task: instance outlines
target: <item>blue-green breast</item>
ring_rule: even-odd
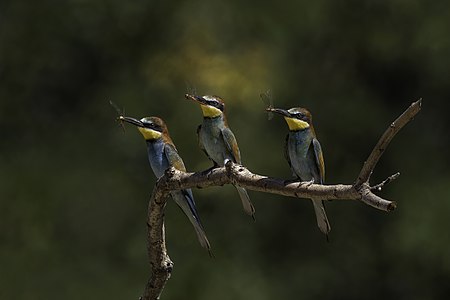
[[[150,141],[147,141],[147,146],[148,156],[149,162],[154,173],[157,178],[159,178],[164,175],[165,170],[167,170],[170,166],[164,151],[165,144],[162,138]]]
[[[308,129],[297,131],[290,131],[288,141],[288,154],[291,162],[291,166],[295,174],[299,177],[301,181],[309,181],[314,178],[315,182],[320,182],[320,175],[317,165],[316,161],[313,147],[312,142],[313,138],[311,130],[308,127]]]
[[[225,127],[224,121],[222,116],[214,118],[204,118],[201,128],[199,132],[199,138],[209,157],[220,166],[224,166],[224,160],[229,159],[234,160],[227,147],[225,143],[221,132]]]

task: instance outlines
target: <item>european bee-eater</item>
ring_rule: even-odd
[[[127,122],[136,126],[146,141],[149,161],[152,169],[156,177],[160,178],[169,167],[173,167],[178,170],[186,172],[185,166],[173,142],[170,137],[167,127],[162,119],[155,117],[146,117],[139,120],[129,117],[120,116],[119,120]],[[189,219],[193,226],[197,234],[200,244],[210,252],[211,247],[204,230],[195,206],[193,195],[191,189],[185,189],[187,190],[173,191],[170,193],[172,198],[178,205]]]
[[[213,163],[214,167],[223,166],[228,159],[236,163],[241,164],[241,158],[239,148],[235,137],[228,125],[224,111],[225,105],[222,99],[217,96],[199,96],[186,94],[185,97],[200,104],[203,115],[203,123],[199,126],[197,130],[199,146]],[[255,210],[245,189],[241,187],[235,186],[241,199],[244,211],[255,220]]]
[[[289,127],[289,131],[285,141],[284,154],[293,172],[301,181],[314,183],[323,184],[325,179],[325,168],[322,149],[318,140],[313,126],[311,113],[306,108],[292,108],[288,110],[273,108],[269,108],[266,110],[279,114],[283,116]],[[331,229],[325,210],[324,205],[322,200],[317,200],[311,199],[314,206],[318,226],[323,233],[327,235]]]

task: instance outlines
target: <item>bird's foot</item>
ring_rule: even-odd
[[[300,186],[301,185],[308,187],[310,186],[314,183],[314,179],[309,180],[311,181],[304,181],[300,182]]]
[[[230,162],[232,162],[232,160],[227,158],[227,159],[224,160],[224,166],[225,166]]]
[[[201,172],[203,174],[207,174],[211,172],[213,170],[219,167],[218,165],[214,164],[213,166]]]

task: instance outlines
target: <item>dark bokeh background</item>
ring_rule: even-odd
[[[267,1],[158,1],[46,0],[42,1],[1,1],[0,11],[0,299],[138,299],[149,274],[146,252],[146,206],[155,180],[148,165],[144,140],[134,128],[127,127],[125,135],[115,122],[116,113],[107,101],[115,101],[128,115],[138,117],[154,115],[163,117],[189,170],[205,170],[210,164],[197,147],[195,131],[202,118],[199,108],[182,97],[194,87],[199,94],[218,94],[226,100],[229,122],[239,142],[244,164],[254,172],[290,179],[290,173],[281,153],[287,127],[279,117],[268,122],[259,94],[271,88],[277,107],[305,106],[313,112],[316,130],[324,150],[328,183],[351,183],[383,130],[414,100],[424,97],[423,110],[392,142],[373,174],[373,184],[400,170],[402,176],[379,194],[399,202],[397,211],[387,214],[353,201],[328,202],[327,211],[333,227],[329,244],[316,226],[311,202],[250,191],[257,213],[256,224],[243,213],[236,191],[230,186],[193,191],[216,258],[211,260],[198,243],[191,226],[173,202],[168,204],[166,221],[168,248],[176,269],[162,296],[166,299],[442,299],[450,294],[450,221],[449,156],[450,2],[417,0],[371,1],[294,1],[290,3]]]

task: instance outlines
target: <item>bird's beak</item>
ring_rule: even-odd
[[[207,105],[206,100],[202,97],[194,95],[189,94],[185,94],[185,98],[189,100],[190,100],[200,103],[198,104]]]
[[[291,117],[291,115],[287,110],[276,108],[266,108],[266,111],[276,113],[281,115],[285,117]]]
[[[119,116],[118,119],[121,121],[123,121],[134,125],[140,127],[144,127],[143,123],[141,121],[134,118],[130,117]]]

